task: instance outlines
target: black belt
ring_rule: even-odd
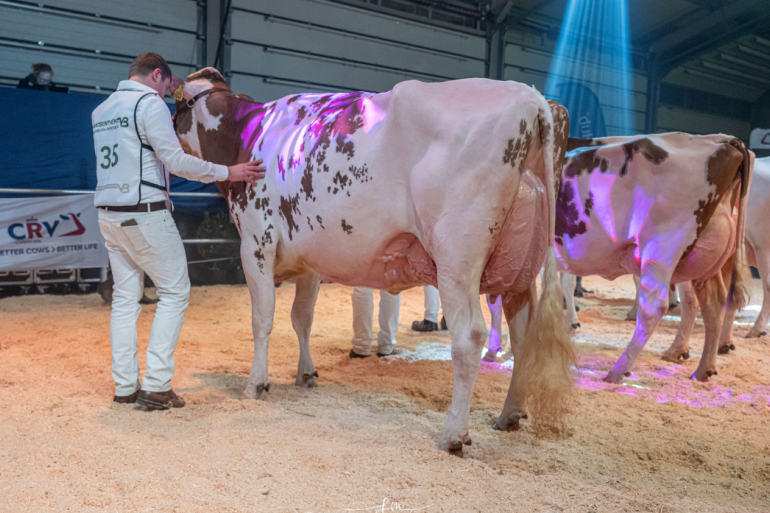
[[[166,201],[158,201],[151,203],[141,203],[137,205],[127,206],[99,206],[98,208],[109,211],[122,212],[152,212],[169,209]]]

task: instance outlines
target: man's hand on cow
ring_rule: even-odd
[[[266,168],[260,164],[264,161],[258,160],[227,167],[229,172],[228,177],[228,181],[245,181],[253,186],[257,186],[256,181],[264,178],[266,170]]]

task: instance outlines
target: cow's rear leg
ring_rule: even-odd
[[[309,339],[320,281],[320,277],[312,273],[307,273],[296,278],[296,290],[291,315],[292,325],[297,335],[300,348],[300,354],[295,385],[303,387],[316,387],[318,375],[313,362],[309,346]]]
[[[706,381],[710,377],[717,374],[716,367],[716,358],[722,323],[725,312],[724,308],[727,292],[720,272],[708,280],[699,287],[694,287],[702,313],[705,331],[704,350],[694,376],[700,381]]]
[[[728,354],[730,350],[735,350],[735,346],[732,341],[732,337],[733,325],[737,310],[735,306],[730,303],[726,303],[725,311],[718,343],[718,354]],[[734,254],[724,264],[721,272],[723,283],[727,284],[731,283],[732,277],[733,266],[737,264]]]
[[[770,320],[770,245],[763,241],[761,247],[758,243],[754,250],[757,267],[759,271],[763,292],[763,301],[761,310],[754,325],[746,336],[746,338],[756,338],[765,335],[767,325]],[[767,244],[767,248],[762,247]]]
[[[677,363],[682,359],[687,359],[690,357],[689,352],[689,343],[693,328],[695,324],[698,310],[698,301],[692,283],[688,281],[676,285],[680,295],[681,315],[681,321],[674,341],[667,351],[663,355],[662,359],[670,362]]]
[[[441,301],[452,338],[451,346],[454,380],[453,396],[446,425],[439,441],[439,448],[461,457],[463,445],[472,445],[468,430],[468,419],[473,393],[480,368],[481,354],[487,335],[486,325],[483,316],[479,299],[479,290],[480,272],[469,272],[465,273],[459,270],[450,278],[438,277]],[[453,276],[467,277],[468,282],[457,282]]]
[[[275,290],[273,266],[275,249],[268,247],[259,252],[260,259],[255,254],[259,248],[247,237],[243,237],[241,247],[241,257],[252,304],[252,326],[254,341],[254,357],[248,382],[243,394],[245,398],[254,399],[261,399],[264,392],[268,392],[271,384],[268,380],[268,347],[270,335],[272,330],[275,305]]]
[[[577,276],[566,273],[561,273],[560,282],[560,287],[566,303],[566,310],[567,322],[572,330],[579,328],[580,324],[577,315],[574,300],[574,294],[577,282]]]
[[[503,296],[503,309],[508,323],[511,340],[511,350],[514,356],[514,372],[526,372],[526,369],[515,367],[518,355],[520,355],[526,329],[532,319],[537,301],[537,294],[536,283],[533,282],[529,290],[521,294],[507,294]],[[515,388],[513,375],[503,410],[494,426],[498,430],[509,431],[518,430],[520,420],[528,418],[525,406],[522,402],[521,396]]]
[[[668,306],[668,298],[669,276],[664,281],[651,276],[642,276],[641,281],[639,303],[635,330],[632,339],[624,352],[603,380],[610,383],[620,383],[624,376],[629,374],[635,361],[651,335],[657,327]]]
[[[633,279],[635,287],[635,295],[634,302],[632,307],[629,311],[626,316],[626,321],[634,321],[637,319],[638,307],[639,303],[640,283],[641,278],[634,275]]]

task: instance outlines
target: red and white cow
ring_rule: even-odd
[[[301,344],[296,385],[316,387],[318,376],[309,351],[309,334],[320,280],[397,292],[414,286],[437,285],[451,333],[455,386],[447,423],[438,447],[461,454],[463,444],[469,444],[468,415],[486,334],[479,293],[502,295],[508,320],[534,300],[534,282],[547,253],[545,291],[530,323],[532,327],[516,356],[517,367],[498,427],[515,429],[527,396],[531,410],[562,406],[571,384],[569,367],[574,359],[573,348],[561,321],[561,301],[552,248],[555,200],[568,130],[567,111],[558,105],[555,117],[545,99],[536,90],[518,83],[473,79],[431,84],[407,81],[384,93],[299,94],[263,105],[233,94],[217,71],[209,68],[189,76],[183,90],[187,102],[177,102],[176,130],[184,149],[214,163],[229,164],[262,158],[269,172],[258,188],[227,182],[221,187],[242,237],[241,254],[252,301],[255,355],[245,395],[256,399],[269,390],[267,354],[275,307],[274,281],[297,278],[292,323]]]
[[[768,221],[770,217],[770,157],[755,160],[746,212],[745,244],[749,263],[758,267],[764,294],[762,308],[753,326],[746,337],[755,338],[762,335],[770,317],[770,230],[768,230]],[[680,325],[674,342],[663,358],[673,361],[680,355],[689,355],[689,339],[696,320],[699,303],[691,284],[681,284],[682,308]],[[728,306],[718,344],[718,353],[726,354],[735,349],[732,339],[732,332],[736,311],[736,307]],[[722,275],[727,276],[727,269],[723,269]]]
[[[605,138],[591,141],[569,139],[567,159],[563,169],[561,187],[557,201],[555,238],[557,253],[564,270],[573,275],[599,275],[611,280],[628,273],[641,277],[640,302],[634,334],[626,350],[604,380],[617,383],[630,371],[635,360],[668,308],[668,292],[670,284],[692,281],[703,311],[706,328],[706,347],[696,372],[698,380],[705,380],[715,373],[717,348],[727,294],[720,270],[737,246],[737,262],[745,262],[743,244],[747,195],[751,178],[753,158],[740,140],[724,135],[694,136],[682,132],[642,136]],[[734,272],[729,296],[732,307],[741,307],[746,299],[741,273]],[[565,296],[571,299],[575,278],[565,277],[562,281]],[[739,192],[740,204],[737,226],[732,217],[732,207]]]

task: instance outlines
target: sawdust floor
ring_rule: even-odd
[[[109,309],[97,295],[16,297],[0,300],[0,512],[58,511],[307,512],[360,509],[437,511],[692,512],[770,511],[770,337],[749,341],[736,337],[737,352],[719,359],[719,375],[706,384],[690,381],[703,340],[703,324],[697,324],[691,359],[680,366],[661,362],[659,350],[673,340],[677,319],[668,317],[636,364],[634,375],[619,387],[599,381],[631,336],[634,324],[622,321],[633,296],[633,283],[627,278],[611,282],[591,278],[584,284],[597,293],[579,301],[582,326],[577,335],[581,366],[567,432],[562,439],[538,440],[526,425],[519,432],[503,433],[490,429],[505,400],[511,365],[483,364],[471,413],[472,445],[462,460],[438,451],[434,444],[444,424],[453,384],[447,334],[421,335],[408,330],[412,320],[422,318],[422,290],[404,292],[398,340],[409,358],[348,360],[352,322],[349,287],[322,284],[310,345],[321,377],[317,390],[294,387],[298,348],[289,317],[294,288],[290,282],[277,290],[277,310],[270,350],[270,373],[274,386],[265,402],[240,400],[252,360],[249,295],[245,286],[195,287],[176,356],[177,372],[173,385],[189,404],[175,411],[147,413],[131,405],[113,405],[108,334]],[[140,349],[145,348],[155,306],[144,306],[140,321]],[[738,336],[747,332],[756,308],[739,319]]]

